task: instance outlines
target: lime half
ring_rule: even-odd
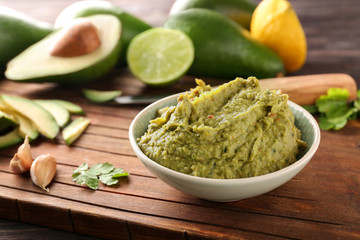
[[[181,31],[161,28],[154,28],[138,34],[131,42],[128,49],[127,57],[129,68],[133,74],[146,84],[156,86],[167,85],[175,81],[185,74],[191,65],[194,59],[194,47],[190,38]]]

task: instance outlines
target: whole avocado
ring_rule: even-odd
[[[223,14],[229,18],[235,21],[247,29],[250,29],[250,25],[252,14],[255,9],[257,4],[249,0],[220,0],[222,1],[216,0],[177,0],[173,5],[170,11],[171,15],[178,13],[181,11],[194,8],[202,8],[214,10]]]
[[[122,65],[126,65],[126,52],[129,44],[132,39],[138,34],[146,30],[151,28],[151,26],[134,16],[130,14],[125,11],[120,7],[113,4],[107,1],[93,0],[86,1],[82,1],[76,2],[72,4],[67,7],[60,13],[55,22],[54,26],[56,29],[62,27],[75,18],[86,17],[99,14],[108,14],[112,15],[116,17],[121,21],[122,27],[121,45],[122,50],[120,56],[120,61]]]
[[[251,37],[248,31],[223,15],[212,10],[204,9],[190,9],[181,12],[168,18],[164,25],[165,28],[176,29],[184,32],[192,39],[195,49],[195,56],[194,61],[188,73],[197,76],[232,79],[236,77],[245,77],[254,76],[258,78],[267,78],[274,77],[279,74],[284,74],[284,64],[278,55],[270,49],[253,39]]]
[[[2,6],[0,6],[0,69],[3,71],[8,61],[9,61],[16,56],[26,48],[42,39],[46,36],[52,32],[52,28],[50,24],[34,19],[19,12],[13,9]]]

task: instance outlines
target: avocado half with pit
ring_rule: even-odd
[[[151,26],[137,17],[127,12],[119,6],[116,5],[108,1],[100,0],[85,0],[83,1],[77,1],[66,7],[57,17],[54,24],[55,29],[62,27],[70,22],[74,19],[81,17],[86,17],[91,16],[97,14],[107,14],[112,15],[116,17],[121,21],[122,25],[122,37],[121,35],[122,49],[120,55],[119,66],[126,66],[126,54],[128,46],[133,38],[140,33],[151,28]]]
[[[120,39],[122,28],[119,19],[111,15],[104,15],[100,14],[87,17],[75,19],[65,26],[28,48],[8,63],[7,69],[4,75],[10,80],[21,82],[53,82],[69,84],[75,84],[94,80],[101,77],[110,71],[115,65],[119,57],[121,48],[121,43]]]

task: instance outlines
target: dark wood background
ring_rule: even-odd
[[[230,209],[241,206],[243,215],[254,216],[247,212],[259,214],[269,214],[280,219],[274,226],[274,233],[266,237],[287,238],[325,239],[336,238],[359,239],[360,201],[359,187],[360,181],[359,149],[360,145],[360,123],[353,121],[345,129],[336,133],[330,132],[322,132],[322,145],[314,160],[304,169],[308,171],[280,189],[264,196],[240,202],[226,207]],[[291,75],[299,75],[323,73],[346,73],[350,75],[360,84],[360,0],[294,0],[290,1],[298,14],[306,33],[308,44],[308,58],[304,67]],[[87,236],[6,219],[0,219],[0,239],[92,239]],[[136,79],[126,70],[115,70],[106,78],[110,79],[106,85],[97,83],[89,84],[90,87],[102,88],[117,87],[123,90],[128,94],[138,94],[164,92],[176,92],[187,89],[193,84],[193,77],[186,77],[168,89],[149,89]],[[112,0],[116,4],[154,26],[161,26],[165,19],[174,0]],[[31,16],[44,21],[53,22],[60,11],[68,5],[76,1],[70,0],[53,0],[49,1],[39,0],[0,0],[0,4],[23,12]],[[78,99],[79,89],[58,88],[50,84],[38,85],[34,84],[24,85],[24,89],[3,79],[0,83],[0,92],[11,92],[30,97],[42,97],[46,98],[66,96],[74,100]],[[95,139],[107,140],[111,130],[95,122],[95,128],[89,128],[88,134],[82,141],[78,143],[78,147],[100,148],[94,143]],[[298,206],[300,210],[287,208],[285,201],[292,197],[298,199],[298,195],[283,197],[282,193],[294,186],[298,186],[297,182],[314,184],[303,189],[308,192],[302,201],[294,201]],[[126,126],[142,107],[125,107],[115,114]],[[92,118],[99,114],[104,114],[110,122],[116,120],[109,120],[111,109],[89,105],[83,99],[77,102],[85,107]],[[249,227],[245,226],[236,228],[237,232],[246,232],[242,237],[251,236],[260,238],[261,234],[253,230],[254,236],[245,230]],[[312,197],[322,195],[329,199],[319,202],[311,202]],[[284,207],[266,206],[272,197],[275,205],[284,203]],[[292,224],[296,225],[296,229],[300,232],[302,224],[304,233],[295,233],[291,234]],[[140,233],[145,229],[137,226],[138,234],[131,234],[134,239],[138,236],[145,239]],[[115,129],[115,134],[127,135],[125,129]],[[9,156],[14,149],[8,151],[2,151],[0,156]],[[126,77],[123,82],[119,80],[118,74]],[[194,239],[190,235],[184,234],[184,239]],[[310,234],[318,231],[319,235],[306,235],[307,230]],[[326,232],[328,226],[336,230]],[[338,173],[338,178],[329,175]],[[195,205],[204,203],[195,201]],[[309,181],[316,178],[320,181]],[[0,178],[8,176],[4,173]],[[321,182],[322,179],[331,182]],[[322,190],[317,189],[325,185]],[[330,193],[334,187],[334,194]],[[264,224],[269,227],[270,223]],[[314,227],[310,228],[312,222]],[[46,142],[43,147],[47,146]]]

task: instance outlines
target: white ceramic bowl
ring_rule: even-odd
[[[298,105],[290,101],[288,103],[295,117],[295,124],[301,130],[302,138],[307,144],[307,148],[299,154],[298,160],[291,165],[275,172],[259,176],[239,179],[214,179],[192,176],[175,171],[165,167],[148,158],[141,150],[137,144],[136,139],[142,136],[147,129],[150,120],[155,118],[158,109],[168,106],[177,105],[177,94],[162,99],[150,105],[141,111],[134,119],[131,124],[129,131],[129,137],[132,148],[137,156],[147,168],[164,181],[171,186],[185,193],[204,199],[221,202],[227,202],[239,200],[263,194],[276,188],[288,181],[301,171],[313,156],[318,148],[320,141],[320,129],[315,119],[304,109]]]

